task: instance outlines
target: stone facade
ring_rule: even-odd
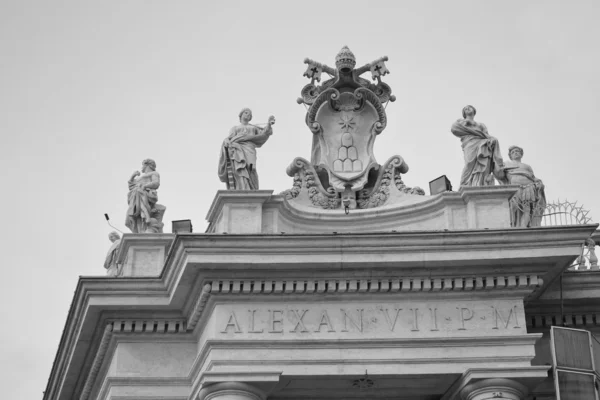
[[[522,229],[510,228],[508,197],[512,187],[485,187],[449,194],[437,206],[444,229],[375,230],[367,225],[363,234],[337,228],[334,220],[328,233],[323,225],[307,220],[278,196],[266,191],[219,191],[209,213],[211,232],[203,234],[126,234],[117,253],[122,269],[121,278],[81,278],[49,382],[46,399],[318,399],[341,398],[458,399],[526,399],[527,393],[537,393],[538,398],[554,398],[549,366],[548,328],[557,316],[557,277],[581,253],[581,244],[595,231],[595,224]],[[563,282],[568,324],[595,329],[600,278],[591,272],[566,273]],[[448,209],[459,210],[476,224],[456,228],[447,217]],[[393,209],[388,216],[390,228],[407,216]],[[350,218],[355,227],[361,224],[357,209],[348,214],[340,213],[338,218]],[[298,230],[292,233],[276,232],[288,218]],[[505,211],[501,219],[484,210],[492,205]],[[414,211],[415,228],[424,220]]]

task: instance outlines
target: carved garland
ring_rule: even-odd
[[[111,323],[106,326],[98,349],[90,370],[80,397],[80,400],[87,400],[90,394],[97,375],[99,371],[105,356],[108,346],[110,340],[113,332],[113,324]]]
[[[210,284],[206,284],[203,288],[202,292],[199,297],[192,312],[191,317],[187,325],[188,330],[193,330],[196,326],[212,290],[212,286]]]

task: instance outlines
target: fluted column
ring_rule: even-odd
[[[198,400],[266,400],[266,395],[254,386],[245,383],[237,382],[223,382],[210,385],[201,390],[198,396]]]
[[[465,386],[460,392],[460,400],[496,400],[500,399],[513,400],[524,400],[529,390],[523,385],[515,381],[507,379],[487,379]]]

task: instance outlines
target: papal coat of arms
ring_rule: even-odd
[[[387,122],[384,104],[395,99],[391,92],[391,88],[380,79],[389,72],[385,64],[387,57],[382,57],[357,69],[354,54],[345,45],[336,57],[336,69],[309,59],[304,60],[308,67],[304,75],[312,81],[302,89],[298,103],[307,105],[306,123],[313,134],[311,162],[297,157],[287,171],[295,179],[293,188],[284,193],[289,200],[299,197],[304,189],[313,206],[329,209],[373,208],[386,204],[393,190],[402,195],[425,194],[420,188],[406,188],[401,179],[401,174],[408,171],[408,166],[400,156],[391,157],[382,167],[375,159],[373,149],[375,138],[386,128]],[[374,83],[360,77],[370,71]],[[332,77],[319,85],[323,73]]]

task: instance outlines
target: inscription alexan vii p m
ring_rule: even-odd
[[[487,332],[491,334],[517,334],[524,333],[524,312],[520,301],[502,301],[486,302],[436,303],[387,304],[363,304],[357,303],[336,305],[298,304],[287,304],[283,306],[275,304],[256,304],[229,306],[225,305],[217,305],[217,329],[219,334],[228,336],[251,335],[315,336],[342,335],[361,336],[412,336],[448,334],[464,335]]]

